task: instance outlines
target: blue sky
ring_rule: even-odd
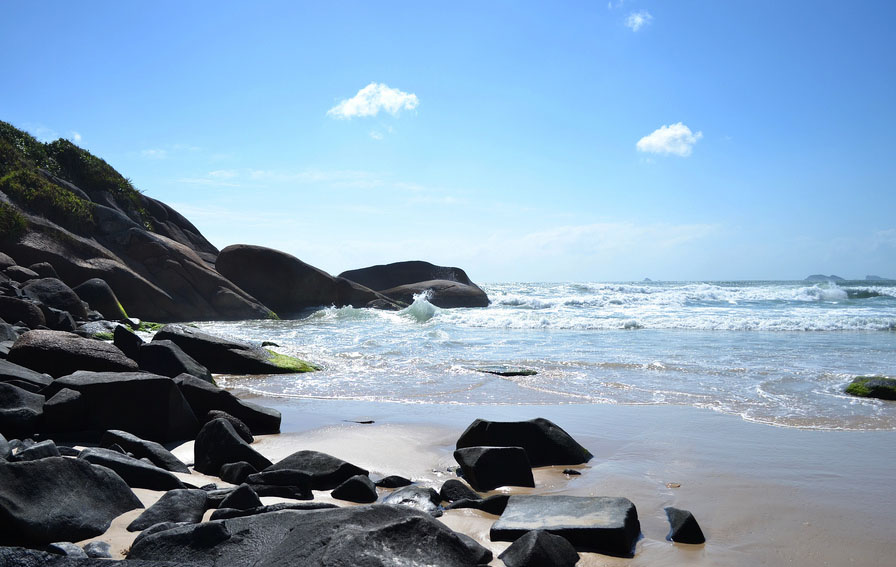
[[[896,2],[759,1],[624,1],[609,2],[142,2],[1,2],[0,14],[0,117],[44,140],[67,137],[108,161],[150,196],[169,203],[191,219],[217,247],[245,242],[279,248],[332,273],[377,263],[417,258],[462,267],[477,281],[796,279],[818,272],[853,277],[875,274],[896,277],[896,34],[892,33]]]

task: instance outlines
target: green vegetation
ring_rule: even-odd
[[[860,397],[868,397],[889,400],[896,400],[896,379],[879,376],[858,376],[845,388],[845,393]]]
[[[283,369],[286,370],[299,373],[317,371],[321,369],[314,365],[296,358],[275,352],[270,349],[263,349],[271,354],[270,362]]]
[[[43,170],[52,175],[69,181],[85,192],[92,200],[100,202],[104,193],[111,196],[112,201],[133,220],[141,224],[148,230],[153,230],[149,213],[144,207],[141,194],[128,179],[124,177],[105,161],[65,139],[61,139],[45,144],[40,142],[30,135],[0,120],[0,177],[15,174],[39,175],[38,170]],[[74,195],[70,190],[59,187],[59,191]],[[59,212],[68,211],[78,214],[77,210],[62,208]],[[57,186],[42,176],[46,185]],[[70,228],[58,219],[51,219]],[[47,213],[43,210],[36,210],[43,215]],[[67,195],[63,199],[71,201]]]
[[[99,332],[94,334],[91,338],[98,340],[110,340],[108,341],[114,340],[114,333],[106,331],[104,332]]]
[[[146,321],[141,321],[135,330],[143,332],[156,332],[160,330],[164,325],[163,323],[159,323]],[[124,311],[123,307],[121,311]]]
[[[41,215],[77,233],[89,234],[95,226],[92,203],[79,197],[72,191],[49,182],[39,173],[33,170],[19,169],[0,177],[0,190],[24,209]]]
[[[27,222],[23,215],[13,206],[0,201],[0,240],[15,240],[24,233],[27,227]]]

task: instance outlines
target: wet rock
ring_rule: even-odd
[[[143,439],[122,430],[108,430],[103,435],[100,441],[100,446],[106,448],[112,445],[116,444],[137,458],[147,458],[158,467],[171,472],[190,473],[189,467],[159,443]]]
[[[228,421],[223,419],[216,419],[203,426],[196,438],[194,446],[194,470],[208,474],[217,475],[224,464],[245,461],[257,469],[261,470],[271,466],[271,462],[253,449],[238,435]]]
[[[640,525],[635,507],[628,499],[620,497],[592,497],[515,495],[510,497],[505,511],[491,528],[490,537],[493,541],[514,541],[532,530],[544,530],[567,539],[577,549],[624,557],[631,557],[634,545],[640,534]]]
[[[168,490],[185,488],[184,484],[176,477],[169,472],[146,462],[109,449],[89,447],[80,452],[78,459],[113,470],[132,488],[144,488],[154,490]]]
[[[5,503],[0,509],[0,545],[44,545],[56,541],[78,541],[103,534],[114,518],[125,512],[143,506],[119,475],[106,468],[94,466],[83,460],[55,457],[34,461],[15,463],[0,462],[0,501]]]
[[[431,292],[429,302],[439,307],[481,307],[490,304],[487,295],[471,281],[465,272],[459,268],[438,266],[422,261],[406,261],[380,265],[343,272],[339,276],[381,293],[391,299],[411,304],[414,295],[428,291]]]
[[[80,370],[124,372],[137,370],[137,364],[125,356],[116,346],[104,342],[85,338],[67,332],[48,330],[33,330],[24,334],[17,339],[9,353],[9,361],[39,372],[44,372],[54,377],[64,376]]]
[[[518,539],[499,556],[506,567],[572,567],[579,561],[579,555],[574,548],[565,538],[540,530],[533,530],[525,534]]]
[[[193,489],[174,489],[163,494],[159,500],[134,520],[127,527],[127,531],[139,531],[162,522],[174,522],[197,523],[201,521],[206,508],[207,495],[205,491]]]
[[[457,500],[449,504],[445,509],[455,509],[470,508],[480,510],[487,513],[495,515],[502,515],[506,507],[510,496],[507,494],[497,494],[486,498],[468,499],[466,498]]]
[[[383,488],[399,488],[413,484],[412,480],[396,475],[390,475],[375,482],[375,486]]]
[[[376,487],[367,475],[357,475],[348,479],[338,486],[331,492],[331,496],[336,499],[349,501],[357,503],[375,503],[378,497]]]
[[[896,379],[880,376],[860,376],[856,378],[846,387],[845,392],[855,396],[877,398],[887,400],[896,400]]]
[[[386,496],[383,500],[383,504],[387,504],[411,508],[431,515],[437,517],[442,515],[442,511],[440,507],[441,499],[438,492],[431,488],[427,488],[415,485],[411,485],[397,490]]]
[[[93,558],[107,559],[112,559],[111,551],[111,547],[109,543],[104,541],[92,541],[86,544],[85,544],[83,548],[88,557]]]
[[[356,475],[369,475],[368,471],[328,454],[316,451],[304,450],[290,455],[267,468],[265,472],[287,469],[298,470],[310,475],[312,490],[331,490],[349,478]]]
[[[442,501],[451,502],[462,499],[477,500],[481,500],[481,496],[460,480],[454,479],[449,479],[444,483],[440,489],[440,496]]]
[[[454,451],[454,458],[461,466],[464,479],[477,491],[487,491],[502,486],[513,486],[534,487],[535,485],[530,464],[525,450],[520,447],[468,447]]]
[[[665,511],[670,524],[670,531],[666,538],[677,543],[696,544],[700,544],[705,543],[705,537],[699,525],[691,512],[673,507],[665,507]]]
[[[523,447],[532,466],[536,467],[554,465],[573,465],[588,462],[593,455],[561,428],[547,419],[537,418],[529,421],[509,422],[500,422],[477,419],[466,429],[457,442],[457,449],[476,446]]]

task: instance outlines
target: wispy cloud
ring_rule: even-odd
[[[650,134],[641,138],[636,145],[638,151],[657,154],[670,154],[685,157],[691,155],[694,146],[703,136],[701,131],[694,133],[683,123],[679,122],[671,125],[664,125]]]
[[[382,110],[396,116],[402,110],[413,110],[419,105],[419,99],[415,94],[407,93],[395,88],[391,88],[382,83],[371,83],[358,91],[354,97],[343,100],[328,111],[326,115],[341,119],[350,119],[356,117],[364,117],[377,116]]]
[[[70,140],[76,143],[80,143],[82,140],[82,136],[79,132],[75,131],[71,131],[70,134]]]
[[[370,137],[375,140],[381,140],[384,138],[383,134],[379,131],[375,130],[371,130],[369,134]]]
[[[145,149],[140,152],[142,157],[150,159],[166,159],[168,156],[168,151],[164,149],[156,148],[150,149]]]
[[[625,21],[625,25],[635,32],[639,31],[643,27],[652,21],[653,17],[647,10],[642,10],[630,13]]]

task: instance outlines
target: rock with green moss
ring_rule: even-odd
[[[896,379],[880,376],[858,376],[846,387],[845,392],[854,396],[876,398],[887,400],[896,400]]]

